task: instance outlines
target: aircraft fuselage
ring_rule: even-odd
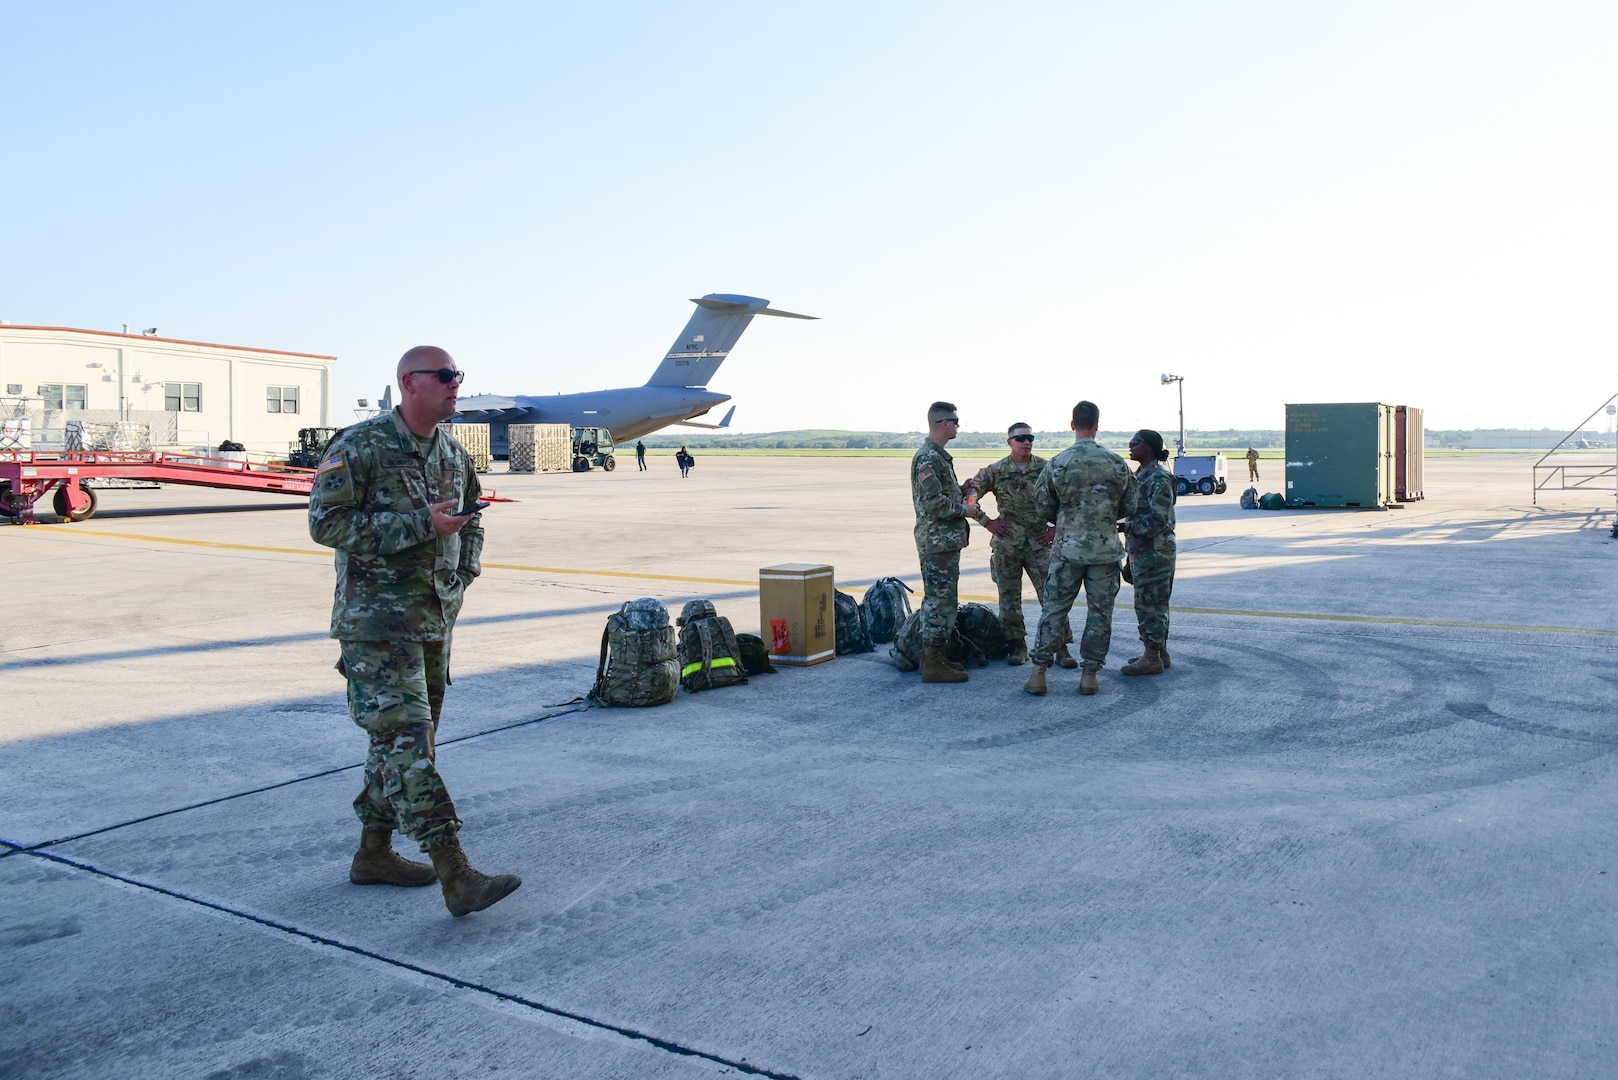
[[[642,386],[579,393],[542,396],[514,395],[516,408],[488,418],[491,430],[491,452],[501,456],[507,452],[507,426],[512,423],[525,424],[564,423],[572,427],[605,427],[610,429],[616,442],[622,444],[674,423],[704,414],[731,397],[703,389],[660,386]]]

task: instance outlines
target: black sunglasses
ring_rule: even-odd
[[[940,419],[939,423],[950,423],[959,424],[959,417],[945,417]]]
[[[1031,434],[1024,435],[1016,435],[1010,436],[1010,441],[1015,441],[1019,442],[1032,443],[1035,441],[1035,436]]]
[[[463,382],[466,374],[463,370],[448,368],[409,371],[407,374],[427,374],[436,376],[439,382],[443,384],[459,383]]]
[[[1131,447],[1141,444],[1142,440],[1138,439],[1131,439],[1128,444]]]

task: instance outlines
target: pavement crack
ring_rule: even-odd
[[[134,888],[147,891],[250,923],[436,981],[457,989],[485,995],[497,1000],[652,1046],[665,1052],[715,1063],[747,1075],[766,1077],[772,1080],[801,1080],[796,1075],[771,1070],[697,1049],[635,1029],[597,1019],[392,957],[295,926],[155,884],[112,872],[85,862],[54,853],[29,849],[25,854],[62,865]]]

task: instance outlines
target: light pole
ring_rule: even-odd
[[[1179,436],[1177,458],[1185,455],[1185,434],[1183,396],[1183,376],[1164,373],[1161,377],[1161,384],[1166,385],[1173,383],[1179,384]]]

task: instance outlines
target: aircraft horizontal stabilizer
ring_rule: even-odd
[[[781,310],[766,307],[755,314],[783,317],[806,320],[818,321],[819,317],[789,312]]]
[[[678,426],[683,426],[714,430],[728,428],[736,407],[732,406],[718,424],[708,424],[687,420],[677,422]]]

